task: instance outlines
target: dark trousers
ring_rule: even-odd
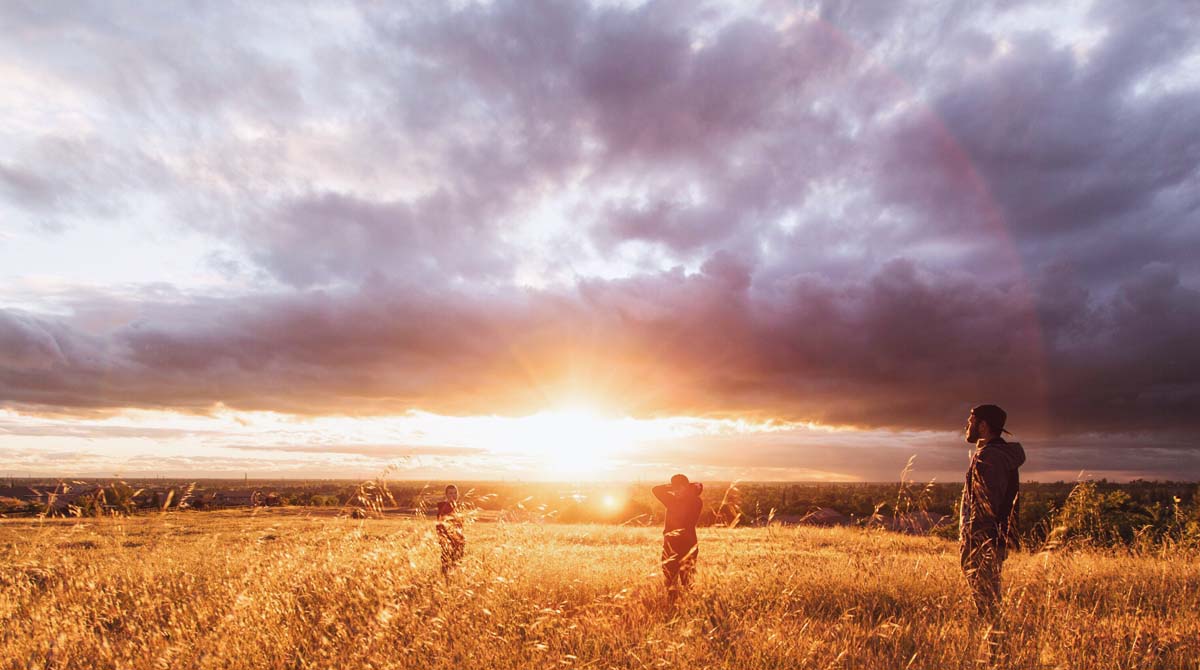
[[[669,538],[664,540],[662,560],[662,570],[669,596],[673,601],[680,590],[685,590],[691,587],[694,576],[698,551],[697,544],[693,541],[674,539]]]
[[[1004,548],[993,538],[984,536],[965,539],[960,545],[960,562],[975,604],[981,615],[990,615],[995,613],[1000,603],[1001,593],[1001,572],[1005,554]]]

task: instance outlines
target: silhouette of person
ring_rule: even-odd
[[[443,576],[448,576],[449,572],[459,563],[465,552],[464,520],[459,508],[457,487],[453,484],[446,486],[443,500],[438,502],[437,509],[437,523],[436,527],[441,555],[441,568]]]
[[[960,507],[960,562],[975,604],[981,616],[993,616],[997,611],[1001,600],[1000,585],[1001,570],[1008,548],[1016,545],[1019,481],[1018,468],[1026,461],[1022,445],[1003,439],[1007,414],[997,405],[980,405],[971,410],[966,429],[966,441],[975,445],[967,472]]]
[[[689,588],[692,582],[698,553],[696,527],[702,507],[701,495],[703,484],[689,482],[685,475],[677,474],[671,478],[669,485],[659,485],[652,489],[653,494],[666,508],[662,562],[662,570],[666,585],[669,603],[673,605],[681,590]]]

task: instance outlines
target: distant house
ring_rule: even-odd
[[[142,509],[155,508],[161,508],[166,497],[165,493],[160,491],[151,489],[144,489],[137,493],[132,499],[135,506]]]
[[[853,521],[848,517],[830,508],[817,508],[805,514],[778,513],[771,517],[771,523],[785,526],[798,525],[833,526],[850,525]]]
[[[9,486],[0,488],[0,510],[15,511],[24,511],[35,505],[41,505],[41,492],[31,487],[25,486]]]
[[[867,525],[872,526],[880,526],[890,530],[905,533],[923,535],[946,523],[953,521],[952,516],[924,511],[918,511],[894,516],[875,515]]]
[[[850,525],[852,522],[849,517],[831,508],[817,508],[800,518],[799,523],[808,525],[827,526],[839,526]]]
[[[175,486],[168,488],[148,488],[140,490],[132,499],[135,506],[140,509],[161,509],[169,507],[177,507],[183,498],[180,492]]]
[[[214,493],[208,503],[213,507],[222,507],[226,508],[235,507],[255,507],[260,506],[263,502],[263,495],[261,491],[257,490],[222,490]]]
[[[0,487],[0,498],[6,498],[26,502],[31,502],[38,499],[44,495],[41,490],[26,486],[8,486],[4,487]]]
[[[72,505],[77,505],[81,497],[95,492],[98,487],[92,486],[86,488],[74,487],[64,482],[53,486],[46,487],[16,486],[0,487],[0,499],[14,500],[19,504],[30,505],[54,514],[65,514]]]

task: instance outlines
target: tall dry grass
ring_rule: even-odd
[[[702,528],[698,584],[675,612],[667,611],[657,572],[660,535],[652,528],[481,523],[470,526],[467,556],[459,571],[443,582],[430,522],[393,519],[306,518],[274,511],[73,520],[0,520],[0,668],[903,668],[1200,668],[1200,563],[1190,554],[1153,555],[1123,550],[1084,550],[1012,556],[1005,569],[1006,614],[995,626],[973,617],[952,541],[846,528]]]

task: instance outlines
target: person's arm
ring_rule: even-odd
[[[450,515],[451,511],[450,506],[446,501],[439,501],[437,507],[437,519],[440,524],[445,520],[445,517]]]
[[[978,513],[973,520],[975,527],[995,527],[998,521],[997,515],[1008,492],[1008,460],[1001,452],[984,449],[978,456],[975,472],[977,490],[984,494],[979,497]]]
[[[660,502],[666,506],[670,506],[674,501],[675,496],[671,491],[671,487],[668,485],[660,485],[652,488],[652,493]]]

